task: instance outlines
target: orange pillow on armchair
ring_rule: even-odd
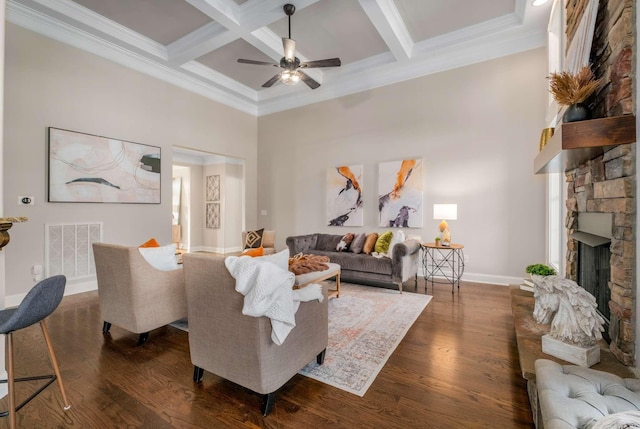
[[[138,247],[142,248],[159,247],[160,247],[159,243],[154,239],[156,238],[152,238]]]

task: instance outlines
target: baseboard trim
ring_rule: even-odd
[[[67,284],[65,288],[64,296],[72,295],[80,293],[92,291],[97,290],[97,279],[91,279],[86,281],[77,283]],[[27,293],[11,295],[6,296],[5,301],[7,308],[18,306],[23,300]]]
[[[519,284],[523,282],[523,277],[516,277],[496,275],[491,275],[476,273],[470,273],[465,271],[460,281],[465,281],[479,283],[493,284],[507,286],[513,284]],[[424,277],[424,273],[421,268],[418,273],[419,276]],[[446,279],[440,276],[435,276],[435,278],[441,281]]]

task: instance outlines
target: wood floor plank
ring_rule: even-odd
[[[273,413],[264,419],[260,412],[261,396],[207,372],[201,384],[193,383],[187,333],[169,326],[152,331],[147,344],[138,348],[136,335],[114,326],[109,335],[103,337],[97,292],[67,296],[47,323],[72,409],[64,413],[58,388],[54,384],[17,414],[20,427],[37,428],[262,428],[295,429],[306,427],[355,428],[533,428],[524,379],[520,375],[508,287],[464,282],[452,296],[450,287],[444,285],[428,286],[427,293],[435,296],[413,325],[363,398],[300,375],[296,376],[278,391]],[[41,333],[36,326],[15,333],[16,371],[20,376],[49,373],[51,369]],[[426,293],[421,279],[417,288],[407,287],[405,293]],[[29,393],[29,386],[21,386],[17,393],[25,398]],[[7,426],[7,419],[1,419],[0,428]],[[6,408],[6,398],[0,404]]]

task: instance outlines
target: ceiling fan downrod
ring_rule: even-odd
[[[295,6],[292,4],[286,4],[282,7],[285,13],[288,17],[288,38],[291,39],[291,17],[295,12]]]

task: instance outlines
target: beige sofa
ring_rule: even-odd
[[[139,335],[139,346],[146,342],[150,331],[185,317],[187,312],[183,270],[161,271],[151,266],[140,253],[138,248],[94,242],[93,247],[96,269],[100,309],[103,321],[103,333],[108,334],[112,323]]]
[[[242,311],[244,297],[235,290],[235,280],[229,273],[224,264],[224,257],[208,254],[184,254],[184,269],[188,308],[190,354],[194,369],[194,381],[201,382],[205,370],[263,395],[262,413],[266,416],[272,409],[275,399],[275,391],[282,386],[302,368],[315,359],[321,365],[328,342],[328,325],[327,286],[323,287],[323,303],[317,301],[301,302],[295,317],[296,325],[281,346],[277,346],[271,339],[271,322],[267,317],[243,316]]]

